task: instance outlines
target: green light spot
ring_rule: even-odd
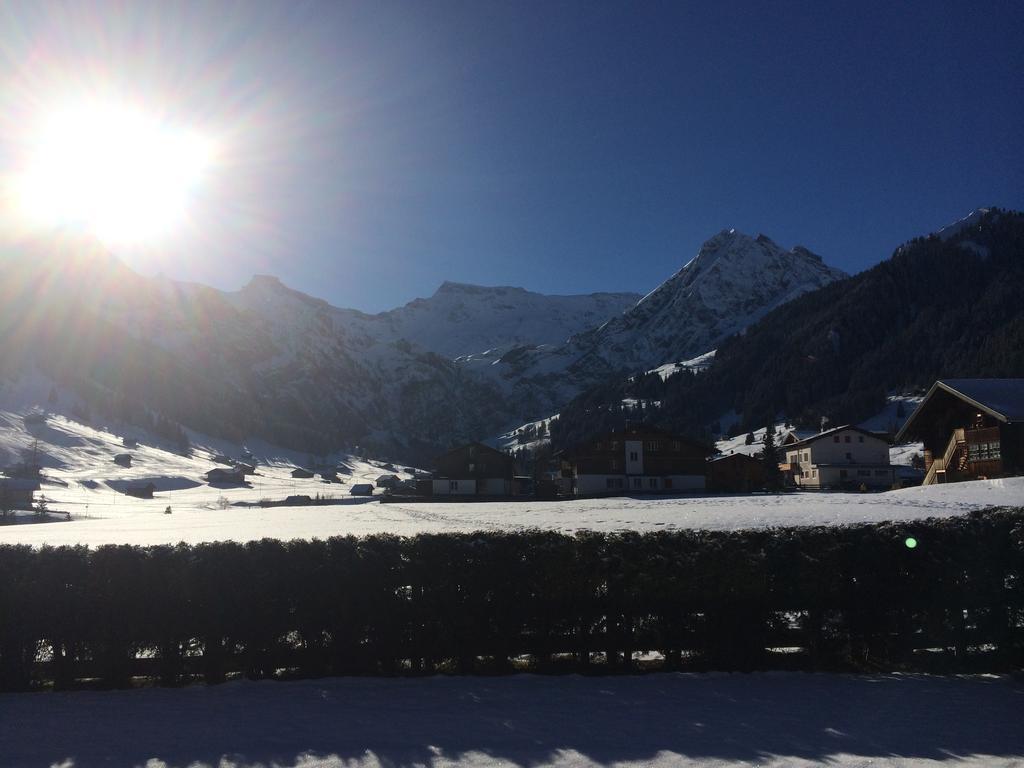
[[[912,549],[916,548],[917,544],[917,540],[913,537],[907,537],[905,540],[905,545],[908,549]]]

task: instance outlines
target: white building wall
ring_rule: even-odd
[[[802,449],[802,454],[810,451],[810,461],[815,464],[839,464],[850,461],[862,464],[889,464],[889,449],[887,441],[850,430],[844,430],[834,435],[825,437]],[[848,453],[853,458],[846,458]],[[839,442],[834,441],[838,436]]]
[[[636,441],[628,440],[624,442],[625,448],[625,463],[626,473],[630,475],[643,475],[643,445],[642,441]]]
[[[677,491],[704,490],[706,487],[706,477],[703,475],[673,475],[668,478],[671,480],[671,488],[663,488],[667,491]]]
[[[481,495],[509,495],[511,491],[509,484],[504,478],[488,478],[477,481],[477,486],[478,490]]]

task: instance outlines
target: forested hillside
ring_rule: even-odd
[[[856,276],[826,286],[779,307],[741,335],[733,336],[720,345],[713,365],[703,374],[680,373],[663,381],[654,374],[584,393],[563,411],[551,430],[556,445],[571,445],[586,434],[639,416],[621,406],[623,397],[660,402],[660,407],[648,407],[642,417],[672,429],[696,435],[725,431],[724,419],[734,420],[733,431],[752,429],[781,414],[808,426],[817,426],[825,416],[834,424],[862,420],[881,409],[887,391],[922,388],[943,377],[1024,377],[1024,213],[990,210],[963,227],[912,241],[896,250],[891,258]]]

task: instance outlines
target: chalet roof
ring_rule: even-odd
[[[916,419],[924,412],[925,408],[937,393],[948,393],[983,412],[1005,423],[1015,423],[1024,422],[1024,378],[992,378],[988,379],[946,379],[936,381],[895,438],[900,442],[904,441],[906,435],[913,434]]]
[[[844,425],[838,427],[832,428],[793,443],[786,444],[781,447],[788,451],[793,449],[806,446],[844,431],[852,431],[886,442],[888,441],[880,434],[852,425]]]

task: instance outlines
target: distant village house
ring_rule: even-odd
[[[432,483],[433,496],[481,496],[494,497],[511,496],[513,491],[514,461],[511,456],[478,442],[474,442],[454,449],[436,459]]]
[[[703,490],[707,487],[706,472],[706,459],[713,452],[707,446],[652,427],[640,426],[600,435],[576,447],[567,458],[571,472],[573,491],[576,495],[639,493],[669,493]]]
[[[784,444],[786,463],[783,468],[797,487],[809,489],[889,489],[895,482],[894,468],[890,463],[888,441],[875,433],[853,426],[846,425],[827,430],[807,438]]]

